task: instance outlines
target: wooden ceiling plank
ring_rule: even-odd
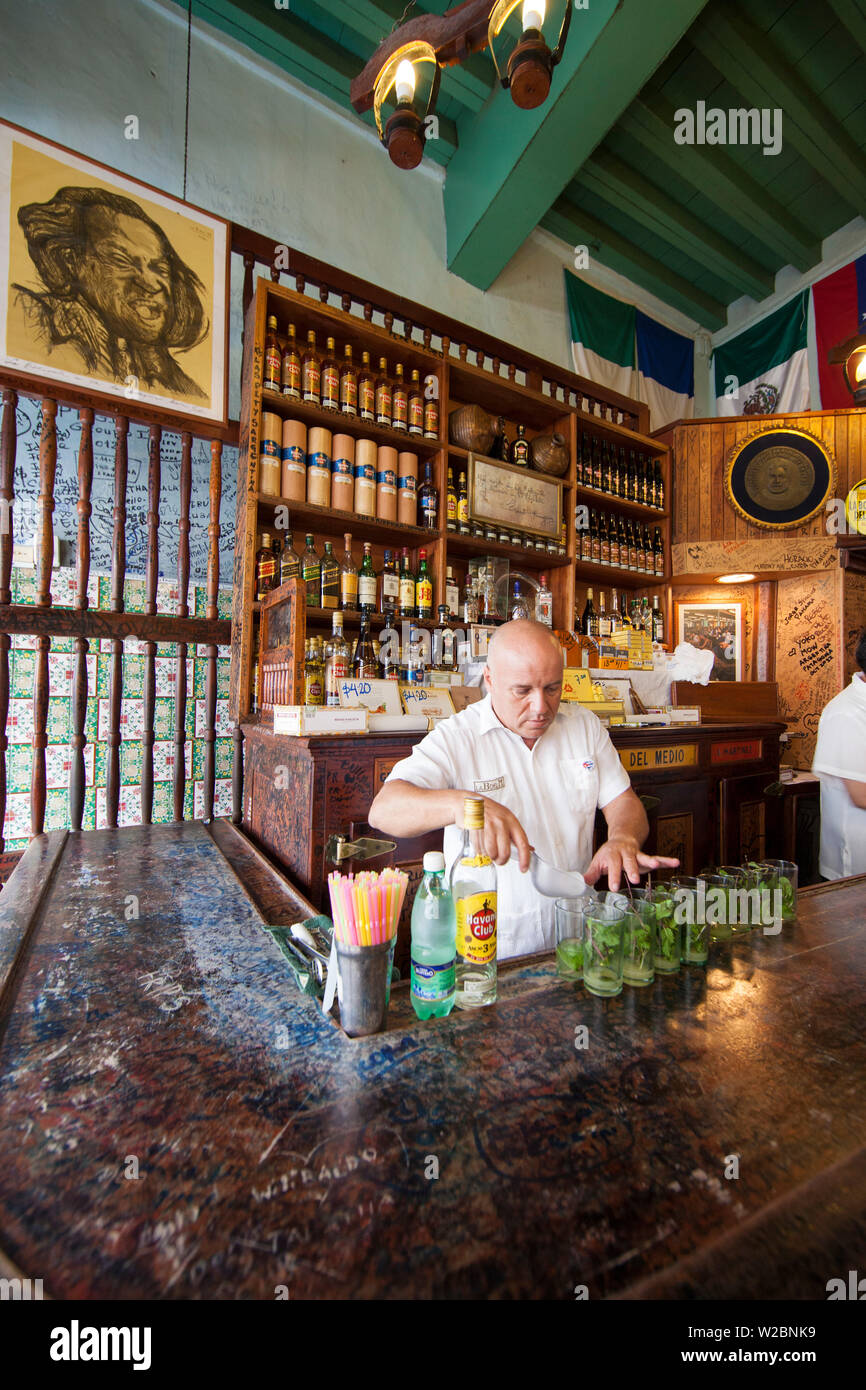
[[[719,279],[730,285],[735,292],[732,298],[743,293],[761,301],[774,292],[774,276],[683,206],[672,201],[667,194],[611,152],[601,149],[583,166],[576,182],[591,189],[677,249],[708,268]]]
[[[460,129],[460,147],[450,163],[444,191],[449,269],[482,290],[487,290],[582,164],[704,6],[705,0],[670,0],[658,11],[649,12],[644,0],[594,0],[590,8],[575,10],[562,61],[554,72],[551,92],[544,104],[532,112],[517,109],[506,93],[496,93],[466,130]]]
[[[726,324],[727,316],[725,305],[696,288],[688,281],[629,240],[613,230],[563,196],[558,199],[541,221],[542,226],[571,245],[590,244],[592,255],[602,263],[624,275],[713,332]]]
[[[783,259],[802,271],[806,271],[821,259],[820,241],[760,184],[719,148],[679,145],[674,143],[675,109],[660,94],[645,90],[638,101],[634,102],[619,123],[625,132],[667,165],[679,177],[687,179],[706,197],[764,245],[771,261]]]
[[[749,103],[760,108],[781,109],[783,113],[783,135],[857,213],[866,213],[866,168],[861,151],[796,68],[789,65],[772,41],[733,4],[722,10],[711,5],[690,30],[690,40]]]
[[[838,19],[858,45],[862,53],[866,55],[866,6],[862,0],[829,0],[830,6]]]

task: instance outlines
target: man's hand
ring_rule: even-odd
[[[455,795],[455,823],[462,828],[463,824],[464,796],[471,796],[484,802],[484,850],[497,865],[504,865],[510,858],[512,844],[518,849],[520,870],[524,873],[528,871],[532,849],[525,832],[514,814],[507,808],[495,801],[474,793],[458,791]]]
[[[675,868],[680,860],[647,855],[640,850],[638,840],[634,837],[622,835],[608,839],[598,850],[583,876],[588,885],[593,886],[606,871],[610,889],[613,893],[619,889],[622,873],[626,874],[630,882],[638,884],[641,870],[649,871],[664,867]]]

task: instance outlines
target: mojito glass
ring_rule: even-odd
[[[680,876],[672,880],[674,903],[674,918],[682,935],[682,961],[690,964],[705,965],[708,958],[709,930],[706,923],[705,908],[705,893],[701,880],[688,876]]]
[[[730,894],[734,887],[728,878],[718,873],[702,873],[698,878],[699,885],[703,885],[704,906],[703,910],[711,941],[729,940],[733,934],[730,915],[731,909],[731,901]]]
[[[635,899],[644,900],[653,904],[656,916],[656,938],[654,964],[656,973],[667,974],[676,973],[680,968],[682,948],[682,925],[676,920],[674,891],[673,884],[666,883],[634,890]]]
[[[554,907],[556,938],[556,960],[557,974],[560,978],[577,983],[583,978],[583,962],[585,918],[592,896],[572,899],[556,899]]]
[[[583,982],[588,991],[601,997],[611,997],[621,993],[623,981],[623,953],[625,930],[625,914],[621,909],[606,902],[594,901],[589,906],[585,916],[583,966]]]
[[[759,864],[760,869],[769,872],[762,885],[780,894],[781,918],[783,922],[793,922],[797,918],[798,866],[790,861],[767,859]],[[776,899],[771,900],[775,905]]]
[[[656,904],[647,898],[645,890],[635,889],[625,911],[626,915],[623,962],[623,978],[625,983],[641,987],[653,983],[655,976],[655,964],[657,953],[657,913]]]
[[[731,930],[731,935],[735,937],[746,935],[751,931],[753,923],[752,916],[752,901],[749,895],[749,884],[745,871],[737,866],[725,865],[717,867],[717,875],[724,881],[728,900],[728,920]]]

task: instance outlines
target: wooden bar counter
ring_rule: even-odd
[[[779,776],[779,739],[785,723],[767,719],[758,722],[718,723],[673,728],[611,729],[611,735],[638,794],[645,798],[650,821],[648,846],[662,855],[679,858],[684,872],[694,873],[710,864],[782,856],[782,804],[765,793]],[[325,853],[329,838],[341,834],[348,840],[371,833],[366,818],[370,805],[392,767],[408,754],[423,734],[297,738],[276,734],[267,722],[245,724],[244,829],[281,865],[312,902],[328,912],[327,875],[336,865]],[[399,841],[391,861],[408,871],[412,887],[421,878],[423,851],[442,847],[441,831],[417,839]],[[397,964],[405,966],[409,908],[401,924]],[[604,838],[604,820],[598,816],[596,842]]]
[[[582,1285],[591,1298],[826,1298],[827,1280],[866,1267],[866,1051],[862,1023],[866,970],[866,877],[801,893],[799,921],[779,933],[712,947],[710,963],[604,1001],[556,979],[550,956],[503,966],[497,1005],[421,1024],[409,1014],[404,986],[395,991],[391,1032],[352,1042],[294,984],[262,921],[291,920],[306,907],[225,821],[50,834],[34,839],[0,898],[0,1265],[38,1279],[53,1298],[268,1299],[283,1285],[292,1298],[573,1298]],[[739,1156],[739,1178],[724,1176],[731,1155]]]

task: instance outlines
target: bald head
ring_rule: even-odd
[[[563,650],[547,626],[534,621],[520,619],[505,623],[492,637],[489,644],[485,680],[491,695],[494,710],[501,722],[531,746],[553,721],[560,703],[563,671]]]

